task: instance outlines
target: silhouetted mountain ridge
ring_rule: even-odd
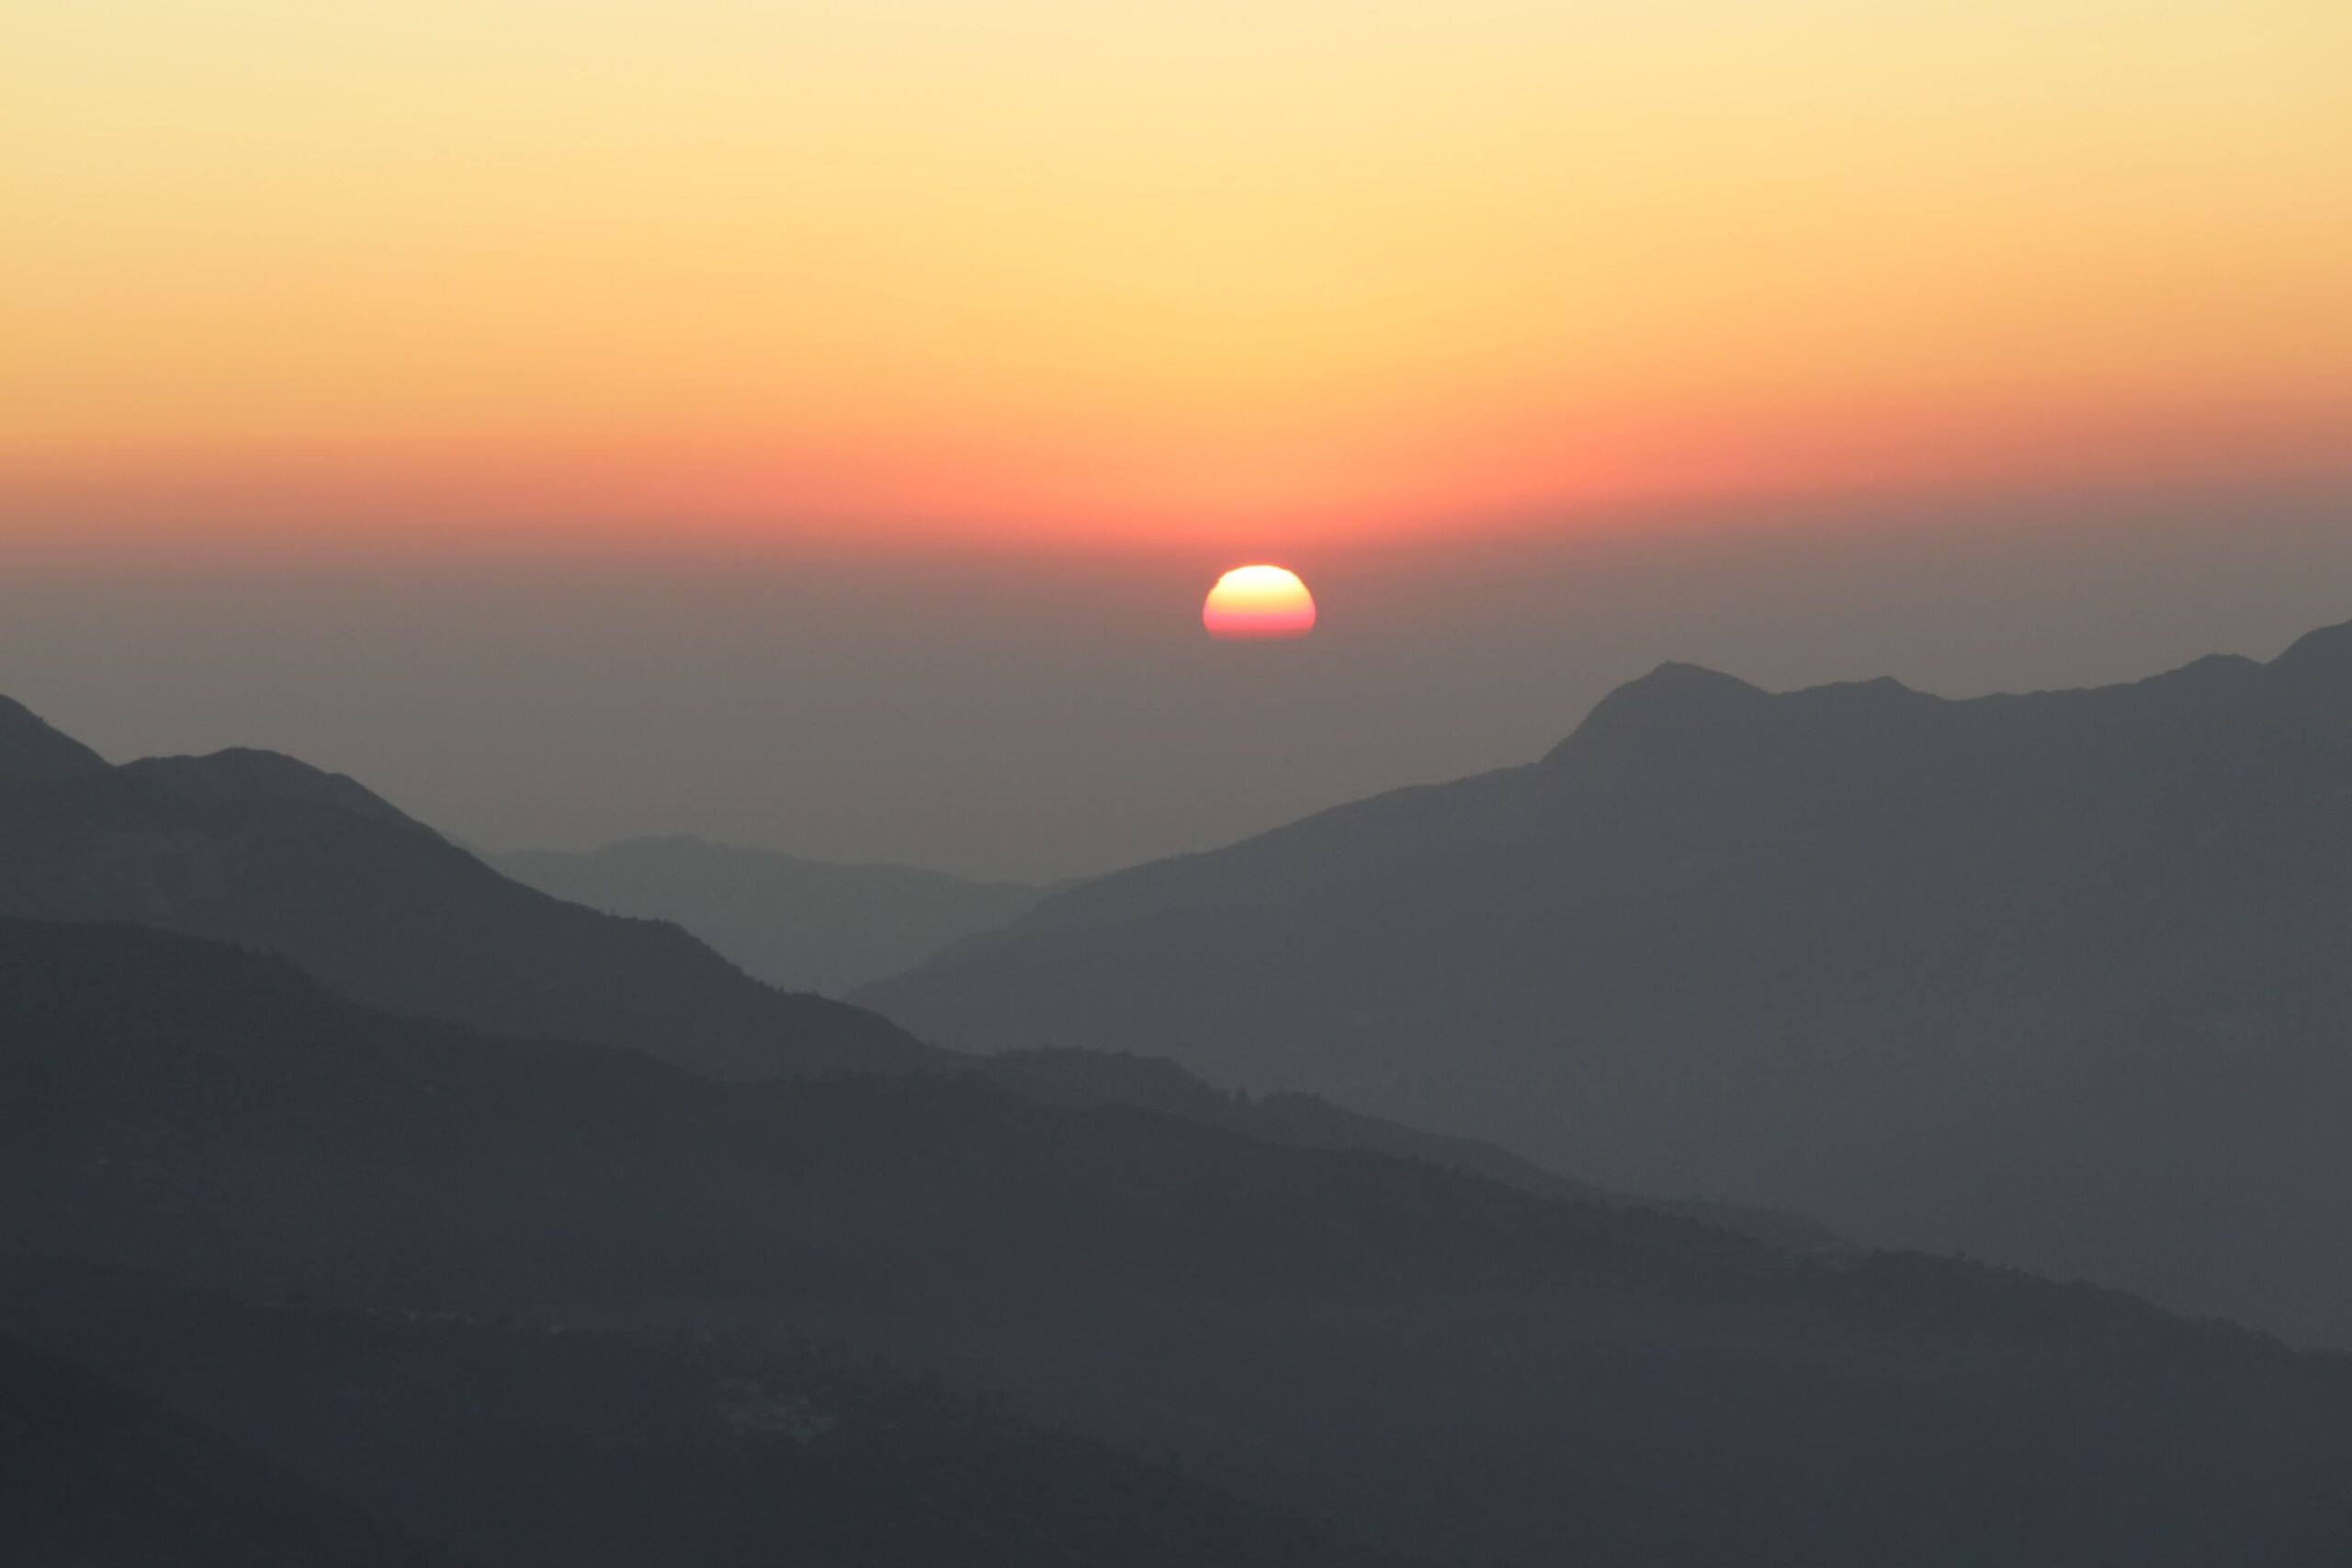
[[[670,1327],[657,1335],[410,1312],[357,1313],[296,1300],[262,1303],[141,1273],[0,1255],[0,1325],[197,1417],[270,1457],[277,1491],[364,1495],[380,1516],[486,1568],[641,1568],[649,1562],[725,1568],[863,1563],[872,1568],[1090,1568],[1107,1562],[1132,1568],[1384,1568],[1396,1560],[1343,1547],[1316,1529],[1107,1446],[1017,1422],[993,1402],[913,1385],[808,1346],[760,1346]],[[133,1514],[141,1487],[172,1488],[171,1479],[98,1469],[49,1441],[45,1480],[65,1480],[116,1519]],[[121,1568],[209,1561],[195,1547],[209,1519],[199,1514]],[[307,1568],[360,1561],[313,1551],[232,1560]],[[95,1563],[96,1558],[50,1551],[8,1560],[51,1568]],[[0,1346],[0,1412],[16,1403]],[[53,1483],[34,1506],[58,1513]]]
[[[109,766],[36,720],[0,732],[0,913],[59,919],[130,919],[279,952],[337,988],[370,1004],[511,1034],[560,1036],[632,1046],[707,1073],[747,1077],[862,1067],[893,1071],[944,1058],[875,1014],[818,997],[783,993],[751,978],[673,925],[601,915],[509,880],[350,779],[272,752],[243,750]]]
[[[219,803],[279,803],[321,806],[398,826],[431,831],[350,777],[322,770],[283,754],[261,750],[232,748],[205,755],[143,759],[119,765],[118,773],[152,782],[188,799]]]
[[[277,753],[240,749],[203,756],[153,759],[0,789],[0,910],[64,918],[128,918],[284,953],[345,993],[376,1005],[525,1036],[565,1036],[629,1046],[716,1076],[753,1077],[854,1068],[965,1070],[970,1059],[922,1046],[874,1015],[814,998],[782,996],[751,981],[673,924],[599,914],[508,880],[355,781]],[[822,964],[886,940],[928,946],[940,921],[995,923],[1039,895],[1017,885],[979,885],[899,867],[832,866],[678,837],[625,844],[571,863],[572,874],[606,890],[667,893],[705,917],[739,919],[738,936],[785,965],[806,944]],[[1344,1113],[1285,1119],[1295,1143],[1312,1122],[1317,1143],[1403,1150],[1416,1145],[1445,1165],[1500,1172],[1509,1156]],[[1836,1245],[1826,1232],[1791,1215],[1721,1208],[1721,1222],[1807,1247]],[[1147,1079],[1096,1072],[1091,1103],[1111,1104]],[[1524,1186],[1553,1191],[1563,1179],[1528,1168]]]
[[[1045,890],[1019,883],[981,883],[909,866],[822,862],[681,834],[626,840],[582,853],[524,850],[491,857],[500,871],[555,896],[619,914],[676,921],[751,974],[782,987],[840,994],[865,981],[910,967],[956,939],[1002,925],[1034,907]]]
[[[1632,1197],[1567,1178],[1487,1143],[1433,1134],[1345,1110],[1315,1096],[1291,1091],[1257,1096],[1218,1089],[1169,1060],[1080,1048],[1042,1048],[973,1059],[973,1071],[1043,1104],[1096,1108],[1125,1106],[1163,1112],[1291,1147],[1385,1154],[1489,1179],[1537,1196],[1668,1214],[1718,1226],[1800,1253],[1850,1253],[1851,1245],[1824,1226],[1793,1213],[1708,1201]]]
[[[1053,1110],[971,1079],[855,1075],[821,1082],[734,1086],[690,1077],[632,1052],[501,1041],[354,1007],[275,959],[135,927],[0,924],[0,1246],[192,1274],[245,1292],[591,1324],[631,1321],[822,1339],[940,1371],[951,1388],[1002,1390],[1018,1414],[1067,1425],[1276,1499],[1368,1544],[1479,1562],[1803,1562],[1822,1568],[1929,1561],[2196,1568],[2224,1561],[2331,1568],[2352,1548],[2352,1367],[2168,1317],[2129,1298],[1913,1256],[1811,1261],[1704,1225],[1531,1195],[1408,1160],[1286,1147],[1136,1110]]]
[[[0,1560],[29,1568],[455,1568],[453,1563],[323,1494],[286,1467],[183,1416],[123,1391],[51,1354],[0,1337]],[[6,1305],[23,1304],[12,1290]]]
[[[1743,681],[1701,666],[1670,660],[1607,694],[1594,708],[1577,730],[1543,760],[1543,765],[1555,765],[1577,750],[1604,746],[1655,747],[1713,732],[1725,726],[1753,722],[1770,699],[1769,694]]]
[[[1354,1109],[1488,1139],[1623,1190],[1709,1192],[1814,1215],[1844,1235],[1975,1253],[2155,1291],[2170,1303],[2352,1344],[2352,1210],[2308,1201],[2313,1182],[2352,1184],[2352,1155],[2307,1128],[2308,1103],[2352,1114],[2352,1060],[2324,1040],[2352,916],[2352,625],[2311,633],[2270,663],[2216,657],[2123,686],[1948,700],[1880,679],[1776,694],[1693,666],[1669,664],[1614,693],[1539,763],[1358,801],[1223,850],[1103,877],[854,998],[958,1046],[992,1051],[1076,1040],[1169,1057],[1223,1083],[1311,1090]],[[2174,1050],[2134,1075],[2117,1040],[2160,1027],[2188,994],[2257,998],[2245,1020],[2206,1021],[2262,1056],[2281,1135],[2266,1134],[2246,1103],[2227,1144],[2210,1137],[2211,1075]],[[2089,1063],[2127,1075],[2105,1105],[2083,1100]],[[2148,1217],[2189,1189],[2167,1228]]]
[[[2276,660],[2274,667],[2297,673],[2324,671],[2337,678],[2352,678],[2352,620],[2319,628],[2301,636]]]
[[[58,731],[17,702],[0,695],[0,778],[50,778],[85,776],[104,772],[108,765],[96,752]]]

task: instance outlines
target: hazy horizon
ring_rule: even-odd
[[[679,829],[805,854],[1049,880],[1235,839],[1344,799],[1540,755],[1613,684],[1677,658],[1778,686],[1885,674],[1951,694],[2127,678],[2217,649],[2259,653],[2352,608],[2352,207],[2345,203],[2346,13],[2299,0],[1897,8],[1815,0],[1653,10],[1532,4],[951,5],[922,0],[780,9],[705,0],[552,11],[529,0],[164,8],[99,0],[12,17],[0,63],[0,195],[20,220],[0,285],[0,683],[114,755],[263,745],[356,774],[415,813],[486,847],[570,847]],[[1322,609],[1314,636],[1283,648],[1209,646],[1197,606],[1221,571],[1261,561],[1300,570]]]
[[[1072,1568],[2346,1567],[2352,1555],[2352,6],[2342,0],[1689,0],[1668,6],[1524,0],[398,0],[34,1],[0,19],[0,1563],[141,1568]]]
[[[0,687],[111,757],[263,746],[356,776],[418,817],[487,850],[582,847],[674,831],[833,861],[890,861],[982,877],[1047,881],[1229,841],[1351,798],[1532,760],[1561,739],[1605,692],[1668,659],[1709,665],[1772,689],[1883,675],[1948,696],[2133,680],[2213,651],[2268,658],[2306,629],[2352,617],[2352,495],[2313,490],[2164,500],[2113,495],[1930,506],[1758,507],[1635,527],[1503,531],[1291,554],[1323,606],[1316,635],[1296,644],[1221,645],[1200,635],[1197,599],[1227,559],[1206,552],[799,554],[526,561],[126,559],[98,552],[19,563],[0,583]]]

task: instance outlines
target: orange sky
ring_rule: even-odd
[[[1596,1],[877,0],[775,6],[737,0],[221,0],[207,6],[77,0],[0,16],[0,540],[69,545],[296,538],[314,545],[486,533],[510,541],[1069,542],[1248,550],[1691,497],[2181,483],[2352,474],[2352,8],[2336,0],[2006,0],[1899,6],[1841,0]]]

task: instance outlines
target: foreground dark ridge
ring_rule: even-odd
[[[138,1398],[63,1359],[0,1337],[0,1561],[39,1568],[455,1568],[456,1563],[327,1494],[295,1470],[152,1400]],[[41,1292],[12,1274],[0,1274],[0,1315],[34,1306]]]
[[[1315,1090],[1367,1111],[1481,1136],[1622,1190],[1718,1194],[1813,1214],[1847,1235],[1993,1257],[2133,1287],[2183,1308],[2245,1317],[2308,1339],[2352,1344],[2352,1207],[2312,1197],[2352,1189],[2352,1055],[2340,1047],[2352,973],[2352,626],[2313,633],[2270,664],[2218,657],[2130,686],[1947,702],[1884,680],[1772,695],[1723,674],[1671,664],[1616,692],[1540,763],[1347,805],[1228,849],[1101,877],[855,998],[972,1050],[1080,1042],[1167,1056],[1222,1082]]]
[[[1175,1450],[1213,1477],[1319,1517],[1364,1545],[1480,1562],[2340,1563],[2352,1547],[2352,1384],[2343,1365],[2165,1316],[2128,1298],[1910,1256],[1816,1263],[1706,1226],[1537,1198],[1409,1161],[1287,1148],[1137,1111],[1055,1111],[974,1082],[865,1076],[806,1085],[732,1086],[686,1077],[633,1053],[505,1042],[368,1011],[328,994],[277,961],[135,928],[0,925],[0,1247],[62,1252],[357,1305],[695,1325],[822,1337],[1010,1395],[1015,1408],[1151,1454]]]
[[[358,1314],[291,1300],[253,1301],[150,1276],[44,1258],[0,1257],[0,1333],[17,1333],[220,1428],[276,1464],[276,1509],[316,1488],[368,1499],[372,1511],[479,1568],[641,1568],[652,1562],[729,1568],[863,1563],[872,1568],[1403,1568],[1159,1465],[1017,1421],[991,1402],[896,1380],[808,1347],[764,1347],[689,1332],[619,1333],[408,1313]],[[107,1527],[140,1517],[122,1488],[141,1479],[73,1441],[62,1419],[34,1434],[49,1486],[11,1497],[0,1472],[0,1499],[25,1534],[40,1520],[53,1550],[17,1561],[56,1568],[94,1563]],[[188,1549],[233,1515],[237,1494],[216,1478],[164,1472],[145,1478],[181,1503],[179,1523],[122,1568],[211,1561]],[[220,1559],[310,1568],[377,1561],[313,1541],[301,1550]],[[0,1408],[17,1410],[6,1352],[0,1345]]]

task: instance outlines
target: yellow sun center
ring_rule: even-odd
[[[1203,624],[1211,636],[1222,639],[1252,638],[1294,638],[1307,636],[1317,622],[1315,599],[1296,574],[1281,567],[1257,563],[1226,571],[1210,592],[1203,607]]]

